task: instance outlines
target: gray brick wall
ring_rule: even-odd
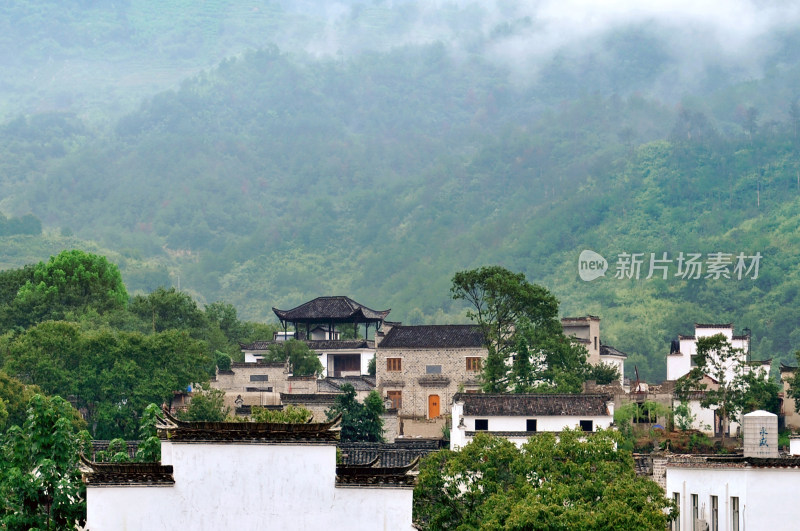
[[[450,415],[453,395],[457,392],[479,389],[480,371],[467,371],[466,364],[467,357],[479,357],[483,365],[487,356],[487,350],[482,348],[440,349],[387,349],[378,347],[376,354],[376,379],[377,387],[382,397],[386,399],[388,391],[400,391],[402,395],[402,404],[398,412],[400,418],[427,418],[429,397],[436,394],[439,398],[441,416]],[[401,371],[387,371],[387,358],[401,358]],[[440,372],[428,372],[428,366],[441,366]]]

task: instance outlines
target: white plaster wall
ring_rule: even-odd
[[[676,380],[688,373],[691,369],[691,357],[697,353],[697,339],[680,339],[680,355],[667,355],[667,380]],[[747,341],[742,339],[732,339],[732,329],[710,328],[697,328],[695,332],[695,338],[708,337],[722,333],[734,349],[738,349],[742,351],[740,358],[739,363],[743,363],[746,361]],[[731,367],[726,370],[726,378],[729,382],[733,377],[733,371]]]
[[[718,406],[712,406],[708,408],[703,408],[698,400],[689,400],[689,406],[691,414],[695,416],[695,418],[691,425],[691,429],[698,430],[709,436],[714,437],[714,412]],[[735,436],[740,425],[736,420],[731,419],[729,422],[729,432],[731,436]],[[675,399],[673,402],[673,409],[680,404],[680,400]]]
[[[711,495],[718,495],[719,511],[719,531],[726,531],[732,529],[730,499],[733,495],[739,497],[740,517],[740,529],[776,530],[781,529],[794,529],[800,518],[800,505],[796,500],[796,489],[800,481],[800,469],[784,468],[729,468],[723,469],[701,468],[679,468],[668,465],[666,473],[666,495],[671,499],[673,492],[681,493],[681,530],[691,530],[691,494],[697,494],[701,518],[704,514],[707,523],[711,521]]]
[[[537,432],[559,432],[567,428],[578,428],[580,420],[592,420],[595,431],[599,428],[607,429],[613,420],[612,416],[540,416],[533,415],[529,416],[467,416],[463,418],[467,431],[475,431],[475,419],[488,419],[488,431],[526,431],[527,419],[537,419]]]
[[[602,356],[599,362],[616,367],[619,372],[621,379],[624,379],[624,359],[613,356]]]
[[[162,445],[162,463],[174,465],[175,487],[141,487],[87,488],[88,508],[87,527],[93,531],[146,530],[261,530],[340,529],[369,531],[377,529],[411,530],[412,489],[350,489],[335,487],[335,445],[201,444],[174,443],[165,441]]]
[[[467,431],[475,431],[475,419],[488,419],[488,433],[497,432],[526,432],[528,419],[537,419],[537,432],[559,432],[567,428],[579,428],[581,420],[592,420],[594,430],[610,428],[613,421],[613,416],[488,416],[463,416],[463,403],[454,402],[452,416],[450,449],[457,450],[463,447],[471,441],[474,437],[465,435]],[[522,436],[518,437],[508,437],[509,440],[520,446],[526,442],[529,437]],[[463,427],[461,421],[463,417]]]

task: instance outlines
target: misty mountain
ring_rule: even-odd
[[[597,12],[553,11],[553,5],[395,2],[355,3],[218,2],[159,7],[153,2],[35,2],[0,10],[5,26],[3,67],[14,73],[0,89],[12,95],[0,131],[0,210],[9,218],[33,213],[45,226],[45,236],[8,238],[5,264],[20,265],[78,237],[100,243],[121,266],[129,291],[150,290],[165,284],[179,285],[202,301],[226,300],[248,319],[271,319],[271,306],[288,307],[322,294],[347,294],[369,305],[392,308],[392,318],[408,323],[464,321],[463,308],[449,300],[450,277],[457,270],[499,262],[556,292],[565,314],[600,314],[604,340],[627,353],[646,378],[662,377],[668,341],[698,322],[729,322],[753,329],[755,355],[789,360],[800,339],[794,332],[798,291],[796,229],[798,187],[796,87],[800,70],[796,32],[787,28],[795,12],[735,4],[753,17],[732,37],[729,12],[714,18],[695,9],[666,15],[617,3]],[[761,253],[764,257],[759,279],[613,279],[616,255],[623,253]],[[578,278],[577,259],[582,249],[593,249],[610,261],[606,277],[587,284]],[[23,75],[36,64],[51,82]],[[103,62],[103,83],[87,74]],[[164,77],[149,77],[154,68],[164,68]]]

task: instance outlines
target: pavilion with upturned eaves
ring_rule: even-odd
[[[376,331],[380,329],[390,310],[375,311],[345,296],[326,296],[317,298],[289,310],[273,309],[283,328],[283,332],[276,334],[275,340],[297,339],[305,342],[309,348],[318,354],[323,367],[323,376],[340,378],[345,377],[355,377],[367,374],[369,363],[375,354],[375,339],[369,339],[369,331],[373,326]],[[257,362],[276,341],[257,341],[252,343],[241,345],[246,362]],[[341,325],[351,325],[358,329],[363,326],[363,338],[341,339]],[[294,329],[293,333],[288,330],[290,326]],[[287,388],[286,392],[293,392]]]
[[[335,340],[339,338],[335,325],[352,324],[357,326],[364,325],[364,340],[368,339],[370,325],[374,325],[377,331],[391,310],[375,311],[345,296],[327,296],[314,299],[290,310],[280,310],[273,307],[273,311],[279,319],[286,333],[289,323],[295,328],[295,339],[315,340],[311,333],[314,330],[323,332],[319,340]],[[305,336],[301,331],[301,327],[305,327]]]

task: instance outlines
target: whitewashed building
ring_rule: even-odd
[[[800,518],[800,504],[796,502],[797,488],[800,483],[800,457],[778,457],[777,448],[778,427],[776,415],[760,410],[744,416],[744,455],[707,457],[691,456],[671,456],[666,465],[666,494],[679,504],[680,516],[672,525],[673,530],[708,529],[722,531],[796,529]]]
[[[690,336],[679,335],[677,340],[672,341],[670,352],[667,358],[667,380],[677,380],[690,372],[695,365],[693,359],[697,352],[697,339],[722,334],[733,348],[741,352],[736,363],[744,365],[750,370],[756,370],[768,373],[771,363],[771,359],[753,362],[749,359],[750,353],[750,337],[749,332],[742,335],[735,335],[733,324],[695,324],[695,334]],[[732,367],[726,371],[726,379],[730,380],[735,375]]]
[[[331,423],[297,425],[256,423],[190,423],[167,419],[160,427],[162,461],[158,464],[100,464],[84,461],[83,469],[87,490],[87,529],[94,531],[143,531],[190,529],[194,531],[248,530],[399,530],[412,530],[412,498],[414,477],[408,474],[417,462],[404,467],[336,466],[336,440],[338,436]]]
[[[485,432],[506,438],[520,446],[530,437],[540,432],[559,432],[568,428],[579,428],[588,432],[609,428],[613,421],[613,398],[607,395],[593,394],[495,394],[459,393],[454,396],[452,410],[451,449],[456,450],[467,445],[478,432]]]

